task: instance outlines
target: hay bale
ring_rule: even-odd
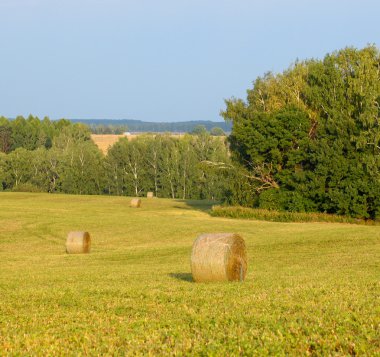
[[[130,207],[137,208],[139,208],[141,205],[141,199],[135,198],[133,198],[130,203]]]
[[[147,192],[147,198],[153,198],[154,197],[154,193],[152,192]]]
[[[231,233],[215,233],[213,234],[203,234],[198,237],[193,244],[191,258],[191,269],[194,281],[197,282],[235,281],[244,281],[247,270],[246,246],[243,238],[237,234]]]
[[[69,232],[66,242],[66,251],[68,254],[72,254],[89,253],[91,244],[91,240],[90,235],[88,232],[78,231],[72,231],[74,232]]]

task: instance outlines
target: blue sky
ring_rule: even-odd
[[[369,43],[380,45],[380,28],[379,24],[380,2],[373,0],[318,0],[268,0],[264,1],[246,0],[13,0],[0,0],[0,114],[9,117],[31,114],[53,118],[104,118],[117,119],[126,118],[150,121],[221,120],[219,113],[224,107],[224,99],[232,97],[244,98],[254,79],[268,71],[281,72],[297,59],[322,58],[326,53],[348,46],[363,47]]]

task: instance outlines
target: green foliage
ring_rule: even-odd
[[[108,131],[113,131],[116,135],[116,131],[127,128],[129,130],[123,130],[137,133],[159,133],[163,134],[168,132],[175,133],[191,133],[194,128],[198,125],[205,126],[208,131],[212,129],[216,124],[226,132],[230,131],[231,127],[230,123],[199,120],[193,121],[169,122],[146,122],[138,120],[126,119],[71,119],[71,122],[76,123],[82,123],[88,125],[94,133],[97,133],[98,129]],[[106,135],[108,132],[104,132]]]
[[[28,182],[29,183],[21,183],[16,186],[15,185],[12,189],[13,192],[32,192],[36,193],[41,192],[41,189],[33,184]]]
[[[221,179],[218,172],[212,168],[203,164],[204,160],[215,162],[228,161],[227,149],[224,141],[212,137],[205,132],[195,136],[189,135],[179,139],[168,135],[142,136],[129,142],[126,138],[120,140],[109,150],[105,163],[109,193],[118,195],[122,194],[138,196],[143,195],[149,191],[153,191],[157,197],[185,198],[194,198],[221,199],[228,184],[226,180]]]
[[[286,211],[293,212],[309,212],[316,211],[316,206],[313,201],[303,195],[297,191],[279,191],[281,198],[281,208]]]
[[[253,207],[258,205],[258,197],[254,189],[255,183],[251,182],[247,177],[243,168],[237,166],[231,169],[224,173],[224,180],[228,183],[228,187],[223,197],[224,202],[230,205],[240,205]]]
[[[47,116],[42,120],[31,115],[26,119],[20,115],[14,120],[9,120],[4,117],[0,117],[0,152],[8,153],[18,148],[23,148],[29,150],[34,150],[41,147],[50,148],[55,137],[61,134],[62,130],[73,125],[70,121],[62,119],[57,121],[51,121]]]
[[[379,124],[380,92],[380,55],[376,47],[370,46],[360,50],[349,48],[328,55],[321,61],[314,60],[297,63],[281,74],[275,75],[270,73],[256,80],[252,89],[248,91],[247,102],[237,99],[226,101],[227,109],[222,113],[226,120],[232,121],[233,125],[230,141],[234,158],[248,170],[252,179],[256,180],[257,184],[253,189],[259,197],[260,207],[298,211],[308,211],[313,210],[364,218],[375,218],[379,216],[380,166],[380,128]],[[266,193],[265,189],[280,189],[275,193]]]
[[[224,136],[226,135],[222,128],[218,127],[213,127],[212,129],[211,127],[210,134],[213,136]]]
[[[12,134],[12,128],[10,123],[6,118],[2,117],[0,117],[0,152],[7,153],[10,151],[13,143]]]
[[[108,124],[110,125],[98,124],[89,124],[89,128],[91,132],[91,133],[96,134],[103,134],[101,135],[108,134],[119,135],[124,133],[128,131],[128,126],[126,125],[116,125]]]
[[[74,145],[66,148],[60,155],[61,161],[59,172],[58,170],[60,190],[65,193],[84,194],[101,194],[103,190],[103,185],[105,173],[103,169],[103,165],[102,156],[99,150],[93,142],[89,141],[84,141],[82,142],[78,142]]]
[[[103,158],[98,148],[90,139],[90,133],[87,127],[81,124],[72,125],[69,121],[61,120],[53,124],[46,118],[39,124],[37,119],[31,117],[26,121],[21,117],[16,120],[16,126],[28,125],[28,121],[35,126],[45,126],[54,134],[47,150],[45,145],[30,145],[31,141],[23,142],[26,147],[19,147],[3,157],[2,187],[6,189],[18,191],[22,190],[87,194],[102,193],[104,188]],[[16,142],[21,145],[22,141],[17,139]],[[33,134],[29,138],[34,138]]]
[[[12,188],[21,184],[29,181],[33,175],[33,169],[31,165],[30,165],[33,152],[20,147],[16,149],[7,155],[6,154],[4,165],[4,179],[6,188]]]
[[[308,212],[315,211],[315,206],[312,201],[306,198],[296,191],[290,191],[275,189],[269,189],[264,191],[259,195],[258,202],[258,207],[268,210],[286,211],[293,212]]]
[[[3,191],[5,187],[6,171],[6,156],[4,153],[0,152],[0,191]]]
[[[281,198],[280,191],[275,189],[269,189],[262,192],[259,197],[259,207],[263,209],[270,210],[279,210],[283,209]]]
[[[193,130],[190,132],[194,135],[199,135],[207,133],[207,130],[205,126],[203,125],[199,125],[195,126]]]
[[[294,107],[286,108],[274,113],[258,113],[253,120],[249,117],[234,121],[233,131],[230,136],[231,148],[242,160],[255,158],[255,164],[261,164],[264,162],[270,162],[276,168],[274,174],[282,170],[292,168],[302,160],[302,154],[308,141],[309,119],[306,113]]]
[[[42,122],[31,116],[26,120],[20,116],[12,122],[0,117],[0,144],[3,136],[4,148],[11,142],[5,137],[8,133],[13,135],[13,142],[17,147],[7,154],[0,157],[0,176],[1,190],[20,190],[20,187],[35,187],[44,192],[58,192],[80,194],[106,194],[144,196],[149,191],[153,191],[157,197],[185,198],[205,198],[218,200],[223,197],[229,184],[226,179],[221,179],[218,172],[211,167],[203,164],[204,161],[229,162],[228,150],[224,139],[213,137],[204,130],[196,135],[186,135],[180,138],[176,138],[169,135],[150,135],[140,136],[135,140],[122,139],[109,150],[108,155],[104,157],[92,140],[89,128],[81,123],[74,124],[66,120],[52,122],[46,117]],[[20,129],[15,136],[12,130],[13,126]],[[29,130],[31,125],[37,129],[33,132]],[[45,138],[38,142],[38,137]],[[40,136],[34,134],[40,132]]]

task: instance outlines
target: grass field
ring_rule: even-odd
[[[55,195],[44,194],[0,193],[0,355],[216,355],[380,355],[380,230],[378,226],[323,223],[279,223],[210,217],[206,210],[211,207],[207,202],[158,199],[143,199],[141,209],[128,208],[129,199],[125,197]],[[237,232],[245,238],[248,248],[249,266],[245,283],[219,283],[197,284],[191,281],[189,258],[192,244],[197,235],[206,232]],[[92,252],[87,255],[66,255],[64,246],[67,233],[72,230],[88,230],[92,235]]]

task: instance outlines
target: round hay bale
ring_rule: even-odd
[[[90,235],[88,232],[78,231],[72,231],[74,232],[69,232],[66,242],[66,251],[68,254],[72,254],[89,253],[91,244],[91,240]]]
[[[135,198],[133,198],[130,203],[130,207],[137,208],[139,208],[141,205],[141,199]]]
[[[153,198],[154,197],[154,193],[152,192],[147,192],[147,198]]]
[[[239,281],[244,281],[247,270],[247,260],[245,243],[243,238],[237,234],[231,233],[215,233],[213,234],[203,234],[198,237],[193,244],[191,256],[191,269],[193,278],[195,282]]]

